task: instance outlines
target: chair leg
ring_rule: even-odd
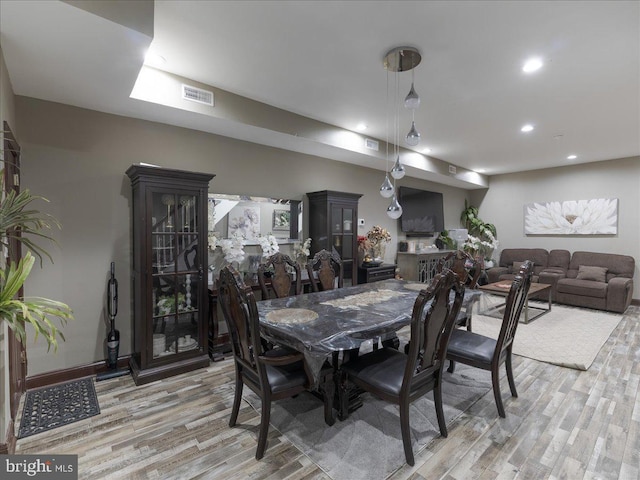
[[[500,389],[499,368],[497,367],[494,369],[492,369],[492,378],[493,390],[496,403],[498,411],[500,417],[505,418],[506,416],[502,401]]]
[[[455,362],[452,360],[450,360],[450,362],[449,366],[447,370],[450,373],[454,373],[455,369]]]
[[[241,403],[243,388],[243,383],[240,372],[236,371],[235,393],[233,405],[231,415],[229,422],[229,426],[231,427],[235,426],[237,419]]]
[[[271,400],[266,393],[262,398],[261,413],[261,419],[259,433],[258,444],[255,457],[258,461],[263,457],[266,447],[269,425],[270,415]]]
[[[512,363],[511,352],[508,352],[507,354],[505,363],[507,375],[512,396],[517,398],[518,397],[512,370]]]
[[[401,431],[405,455],[406,461],[408,465],[413,466],[415,462],[412,448],[411,441],[409,419],[409,401],[401,401],[399,406],[400,408],[400,415]]]
[[[443,407],[441,386],[436,386],[433,391],[434,395],[434,400],[436,411],[438,423],[442,437],[448,437],[448,432],[444,416]]]

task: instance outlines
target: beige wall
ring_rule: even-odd
[[[496,225],[501,248],[530,247],[553,249],[566,249],[570,251],[590,251],[623,254],[633,256],[636,260],[634,299],[640,299],[640,157],[585,164],[491,177],[490,188],[485,192],[473,192],[473,204],[479,206],[480,218]],[[543,236],[524,235],[524,204],[538,202],[596,199],[599,198],[618,198],[618,235],[573,236],[565,235]]]
[[[55,234],[60,246],[51,248],[55,263],[35,272],[28,280],[26,292],[60,300],[72,306],[76,318],[65,330],[67,341],[61,345],[57,354],[47,353],[44,343],[28,344],[29,376],[105,359],[103,347],[107,319],[105,309],[107,276],[111,260],[115,262],[120,298],[116,324],[121,333],[121,355],[131,352],[130,227],[130,183],[124,172],[132,163],[145,162],[167,167],[217,174],[210,184],[210,192],[248,194],[284,198],[301,199],[305,193],[325,189],[361,193],[359,217],[365,219],[366,225],[357,232],[363,235],[374,223],[390,229],[394,239],[387,250],[387,261],[393,261],[398,237],[395,222],[386,216],[387,200],[377,193],[384,174],[379,171],[190,130],[96,112],[23,97],[15,97],[23,151],[23,185],[51,201],[39,206],[60,220],[64,228]],[[468,191],[414,179],[403,179],[401,184],[444,193],[446,227],[458,227],[458,218]]]

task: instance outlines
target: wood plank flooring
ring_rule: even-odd
[[[394,480],[407,479],[485,480],[494,479],[640,479],[640,307],[632,306],[612,334],[587,372],[553,366],[515,355],[514,366],[519,397],[511,399],[505,377],[502,383],[507,418],[499,419],[491,390],[450,426],[448,438],[438,438],[417,456],[414,468],[406,465],[390,477]],[[204,369],[139,387],[128,377],[98,382],[96,386],[101,408],[101,415],[17,441],[17,453],[77,454],[79,458],[79,477],[90,479],[322,479],[330,478],[277,431],[271,428],[265,457],[260,461],[254,459],[259,418],[256,412],[244,401],[236,428],[227,427],[232,402],[234,371],[229,359]]]

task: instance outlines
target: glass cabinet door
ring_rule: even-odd
[[[198,198],[194,195],[180,193],[152,192],[151,236],[152,240],[152,296],[151,300],[152,312],[152,351],[154,360],[163,357],[202,349],[198,317],[200,308],[202,268],[197,257],[198,246]]]

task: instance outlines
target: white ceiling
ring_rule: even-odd
[[[243,128],[236,120],[208,122],[201,116],[128,98],[147,47],[167,58],[162,70],[351,131],[362,121],[368,125],[365,136],[386,140],[386,73],[381,62],[386,52],[396,46],[417,46],[423,61],[414,71],[416,89],[423,99],[415,120],[423,139],[416,152],[430,146],[431,156],[457,166],[491,175],[640,155],[640,1],[445,1],[414,2],[398,1],[155,1],[154,38],[59,1],[21,2],[1,0],[0,7],[1,46],[15,93],[107,112],[178,125],[296,150],[295,142],[282,141],[282,133]],[[357,155],[318,143],[305,152],[362,164]],[[546,63],[540,71],[527,75],[521,71],[524,60],[537,55]],[[412,74],[402,73],[402,97],[408,91]],[[402,135],[410,126],[410,112],[402,111]],[[529,122],[536,128],[526,135],[519,128]],[[113,2],[120,8],[126,8],[126,2]]]

